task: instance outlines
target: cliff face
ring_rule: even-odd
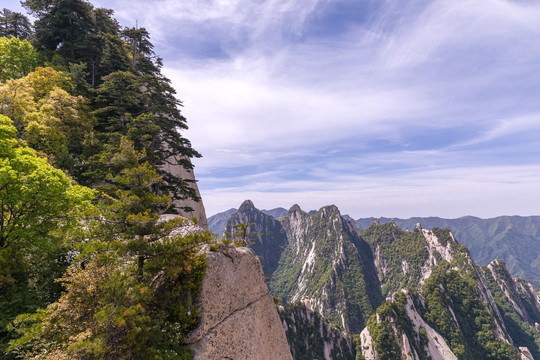
[[[355,360],[356,356],[356,351],[352,336],[340,330],[329,321],[321,316],[318,312],[312,310],[308,302],[300,302],[293,304],[287,304],[279,308],[279,312],[291,350],[292,355],[296,359],[328,359]]]
[[[207,258],[208,267],[199,297],[196,304],[202,311],[200,326],[187,337],[186,342],[195,353],[195,360],[249,359],[258,360],[293,360],[275,304],[266,284],[264,275],[259,261],[251,249],[243,248],[223,247],[217,252],[208,251]]]
[[[185,207],[189,207],[194,210],[190,212],[179,210],[179,215],[188,218],[196,217],[200,226],[206,230],[208,230],[208,222],[204,206],[196,181],[193,169],[187,169],[181,164],[184,162],[189,161],[189,159],[180,159],[175,156],[172,156],[161,166],[162,170],[180,178],[189,181],[188,186],[193,189],[198,197],[201,198],[199,202],[196,202],[190,199],[173,201],[176,208]]]
[[[389,324],[393,336],[404,359],[413,360],[424,358],[435,360],[458,360],[450,348],[442,335],[431,327],[422,317],[417,306],[423,307],[425,304],[425,299],[420,298],[420,302],[416,306],[414,300],[406,290],[398,296],[401,297],[402,311],[390,311],[383,314],[377,314],[375,320],[379,327],[384,321]],[[377,360],[378,356],[370,329],[367,326],[360,335],[361,349],[365,360]],[[396,297],[391,302],[396,303]]]
[[[282,253],[279,264],[271,278],[270,287],[275,294],[288,302],[307,301],[311,308],[349,332],[359,332],[375,309],[383,301],[370,248],[358,235],[353,224],[343,218],[336,206],[325,206],[313,215],[304,212],[297,206],[293,206],[286,217],[281,220],[289,243]]]
[[[261,235],[249,238],[253,243],[248,247],[252,248],[257,255],[261,256],[261,262],[266,276],[270,276],[273,272],[278,264],[280,253],[280,249],[286,245],[287,240],[286,235],[279,221],[272,217],[255,208],[254,204],[249,200],[243,202],[238,211],[231,216],[226,225],[226,231],[232,234],[235,232],[234,226],[241,223],[248,225],[252,223],[256,225],[247,227],[248,232],[254,232]]]
[[[488,219],[482,219],[470,216],[467,216],[455,219],[446,219],[435,217],[400,219],[393,220],[401,229],[413,231],[415,224],[420,222],[424,227],[430,229],[434,227],[441,228],[449,228],[462,245],[467,246],[475,262],[481,265],[488,265],[493,259],[501,259],[505,261],[511,273],[532,283],[536,288],[540,288],[540,216],[504,216]],[[357,228],[366,229],[375,219],[373,218],[356,219]],[[380,223],[393,221],[388,218],[380,218]]]
[[[511,276],[504,262],[496,260],[487,266],[479,267],[473,261],[467,248],[459,244],[449,230],[435,229],[429,231],[421,228],[411,233],[404,232],[391,224],[369,226],[364,233],[375,250],[375,257],[382,285],[392,292],[404,287],[414,290],[414,296],[405,290],[395,294],[377,309],[376,316],[370,320],[360,336],[362,353],[365,359],[383,358],[390,353],[394,352],[407,359],[422,359],[429,357],[436,359],[472,358],[477,359],[523,359],[539,355],[540,326],[535,326],[540,316],[540,304],[537,293],[528,282]],[[392,288],[388,288],[388,284],[394,284]]]
[[[254,230],[263,234],[252,247],[267,260],[279,258],[278,262],[264,268],[272,294],[283,299],[284,306],[280,308],[280,314],[294,359],[316,358],[321,359],[390,359],[399,358],[415,360],[434,359],[500,359],[540,358],[540,303],[538,295],[529,283],[511,276],[503,261],[494,261],[488,266],[476,266],[467,247],[459,244],[450,230],[437,228],[428,230],[418,225],[411,231],[402,230],[394,223],[380,224],[376,222],[360,233],[353,223],[343,217],[335,206],[326,206],[315,212],[306,213],[295,204],[286,215],[277,220],[256,209],[251,202],[245,202],[230,222],[256,223]]]

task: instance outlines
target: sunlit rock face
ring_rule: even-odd
[[[204,206],[196,181],[195,175],[193,169],[187,169],[181,165],[182,161],[174,156],[172,156],[161,166],[162,170],[167,172],[182,179],[190,181],[189,186],[195,190],[198,197],[201,198],[199,202],[196,202],[190,199],[176,200],[173,203],[180,215],[187,218],[191,218],[193,217],[197,218],[199,225],[206,230],[208,230],[208,222]],[[181,210],[184,207],[188,207],[194,210],[189,212]]]
[[[209,251],[207,255],[208,267],[197,303],[201,310],[201,319],[199,327],[188,336],[186,341],[194,352],[196,360],[230,359],[277,360],[292,360],[288,343],[275,304],[266,284],[260,262],[250,248],[221,247],[218,251]]]

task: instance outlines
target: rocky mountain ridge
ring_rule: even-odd
[[[407,219],[398,219],[382,218],[376,219],[381,223],[393,222],[402,229],[412,231],[419,222],[425,228],[430,229],[434,227],[443,228],[449,228],[462,244],[468,247],[475,262],[481,265],[487,265],[495,259],[501,259],[505,261],[509,269],[514,276],[524,278],[540,289],[540,216],[500,216],[495,218],[485,219],[469,216],[452,219],[447,219],[435,217],[415,217]],[[358,229],[366,229],[376,218],[362,218],[355,220]]]
[[[404,230],[413,231],[419,222],[426,230],[434,227],[450,229],[456,238],[469,249],[475,262],[481,265],[487,265],[495,259],[504,260],[513,276],[523,278],[532,283],[535,287],[540,288],[540,216],[501,216],[493,218],[483,219],[471,216],[465,216],[454,219],[448,219],[436,217],[413,217],[408,219],[390,218],[361,218],[354,220],[358,229],[363,230],[367,229],[373,222],[377,221],[381,224],[392,222]],[[238,209],[230,209],[228,214],[222,213],[211,216],[208,220],[210,230],[215,233],[222,234],[227,221],[216,221],[223,217],[229,218]],[[277,219],[286,215],[283,208],[261,210]],[[346,219],[352,219],[347,215],[341,215]]]
[[[325,206],[314,214],[306,213],[295,204],[280,221],[257,210],[252,202],[245,202],[228,223],[229,228],[240,222],[256,224],[250,231],[263,234],[255,238],[254,251],[258,246],[272,295],[282,297],[284,305],[280,312],[291,350],[295,359],[319,358],[332,359],[378,358],[445,359],[454,357],[460,359],[518,359],[522,353],[540,357],[540,334],[535,326],[540,320],[538,296],[530,283],[512,277],[501,260],[486,266],[476,266],[466,247],[459,244],[449,230],[435,228],[430,230],[417,226],[411,231],[402,230],[394,223],[381,224],[374,223],[361,232],[356,229],[354,222],[342,216],[336,206]],[[299,335],[309,330],[316,335],[307,338]],[[268,240],[263,229],[270,231]],[[330,327],[321,326],[326,321]]]

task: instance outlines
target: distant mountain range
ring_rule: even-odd
[[[227,221],[225,226],[232,234],[237,224],[251,224],[248,229],[250,246],[260,258],[272,295],[281,299],[280,315],[294,359],[341,359],[350,360],[405,359],[418,360],[431,359],[512,360],[540,358],[540,302],[532,284],[511,275],[504,261],[495,259],[486,266],[477,265],[466,247],[455,240],[460,238],[447,229],[416,224],[433,224],[444,219],[408,219],[413,228],[401,229],[397,219],[360,219],[356,221],[341,215],[337,207],[328,205],[315,212],[305,212],[296,204],[283,215],[283,210],[260,212],[249,199]],[[507,240],[503,233],[521,234],[515,222],[530,224],[527,220],[504,217],[500,219],[483,220],[474,218],[455,219],[465,228],[478,229],[478,233],[489,239],[490,234]],[[213,226],[214,216],[208,222]],[[223,231],[214,227],[213,232]]]
[[[502,216],[494,218],[485,219],[469,216],[453,219],[447,219],[436,217],[415,217],[407,219],[375,218],[360,218],[354,221],[359,230],[365,229],[377,220],[382,224],[392,222],[402,229],[412,231],[419,222],[423,228],[430,229],[434,227],[450,229],[460,243],[468,247],[475,262],[481,265],[486,265],[497,258],[504,261],[513,276],[522,278],[532,283],[536,288],[540,289],[540,216]],[[232,209],[212,216],[208,219],[210,231],[222,235],[227,219],[238,210]],[[287,210],[282,207],[270,210],[260,210],[264,213],[272,216],[277,219],[287,215]],[[346,220],[351,218],[347,215],[342,215]]]

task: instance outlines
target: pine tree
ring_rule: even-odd
[[[24,15],[20,13],[9,10],[10,9],[3,8],[0,12],[0,36],[7,37],[15,37],[21,39],[28,39],[32,33],[31,24],[28,18]]]

